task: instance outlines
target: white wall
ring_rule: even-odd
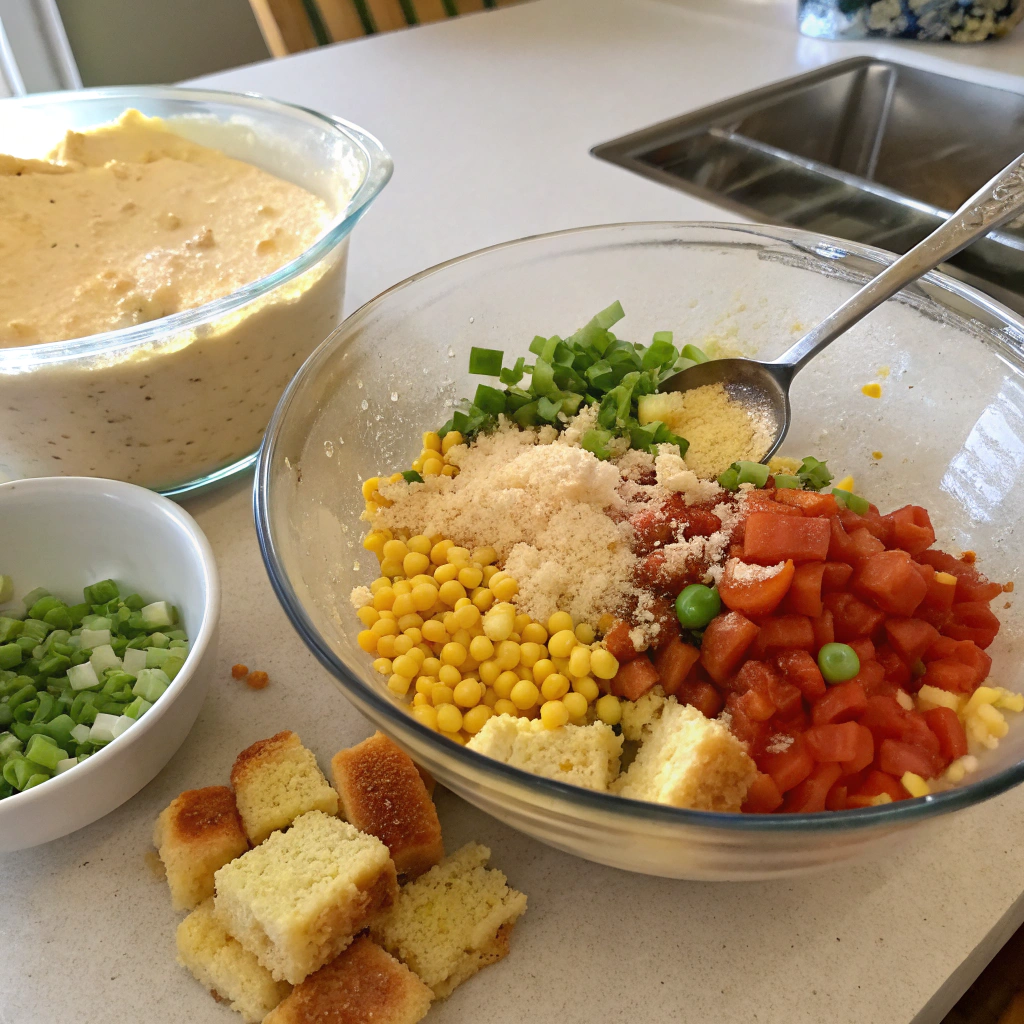
[[[57,0],[65,28],[85,86],[168,83],[264,59],[269,55],[247,0]]]

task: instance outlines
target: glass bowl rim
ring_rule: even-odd
[[[254,518],[259,546],[271,586],[291,623],[314,656],[330,672],[350,701],[372,720],[381,716],[399,735],[409,730],[442,761],[448,758],[501,785],[533,791],[520,799],[535,805],[534,796],[555,802],[568,817],[583,813],[606,818],[640,821],[649,826],[686,826],[743,833],[822,833],[901,825],[930,818],[982,802],[1024,782],[1024,759],[986,778],[937,793],[872,807],[836,811],[783,814],[754,814],[702,811],[645,802],[579,787],[526,772],[444,739],[355,675],[324,640],[292,588],[275,546],[269,506],[270,472],[279,435],[294,396],[306,378],[342,334],[397,293],[452,266],[538,241],[615,230],[719,231],[793,244],[824,258],[853,255],[881,264],[891,263],[897,256],[878,248],[804,230],[772,225],[702,221],[636,221],[596,224],[531,235],[484,247],[426,268],[389,287],[351,313],[307,359],[291,381],[275,409],[259,451],[253,491]],[[1024,322],[997,301],[954,278],[932,270],[921,279],[980,307],[1024,338]]]
[[[318,122],[341,138],[346,138],[363,154],[367,165],[364,178],[346,205],[305,251],[267,276],[250,282],[222,297],[193,308],[140,324],[79,338],[0,349],[0,372],[24,372],[40,365],[105,354],[153,342],[155,333],[167,334],[187,331],[213,318],[224,316],[263,296],[314,267],[349,235],[352,228],[393,175],[393,160],[378,139],[355,124],[332,115],[251,92],[159,86],[117,86],[34,94],[0,100],[0,112],[9,107],[34,108],[82,103],[95,100],[165,99],[196,103],[217,103],[250,112],[273,111],[297,122]]]

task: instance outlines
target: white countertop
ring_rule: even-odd
[[[1008,41],[969,48],[824,43],[800,38],[791,25],[793,0],[716,0],[712,15],[701,0],[542,0],[233,71],[204,80],[215,87],[257,91],[345,116],[376,133],[395,156],[396,177],[353,237],[348,309],[412,272],[468,250],[517,236],[587,223],[641,219],[735,219],[712,207],[590,157],[593,144],[852,53],[869,52],[1024,91],[1024,30]],[[442,792],[439,805],[449,850],[472,838],[492,845],[495,861],[530,898],[530,910],[515,931],[512,954],[431,1011],[428,1021],[559,1024],[681,1020],[853,1024],[937,1022],[1024,917],[1024,793],[1023,789],[938,822],[881,860],[798,880],[732,886],[663,881],[598,867],[546,848]],[[253,534],[248,477],[186,505],[207,532],[221,567],[224,593],[219,663],[208,700],[190,737],[165,771],[132,801],[92,827],[50,845],[0,859],[0,1024],[106,1024],[237,1021],[174,964],[174,915],[164,885],[150,874],[143,859],[157,812],[181,789],[224,782],[236,752],[255,739],[292,727],[325,761],[370,731],[295,636],[269,588]],[[271,673],[272,685],[258,694],[231,680],[229,667],[238,660]]]

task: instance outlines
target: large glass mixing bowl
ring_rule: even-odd
[[[657,329],[672,329],[676,340],[767,357],[777,354],[893,256],[874,249],[782,227],[654,223],[600,226],[530,238],[481,251],[421,273],[382,294],[350,317],[305,363],[274,413],[261,454],[255,492],[257,528],[271,582],[298,631],[355,706],[459,796],[544,842],[588,859],[634,871],[691,879],[754,879],[800,872],[887,846],[930,820],[990,797],[1024,780],[1024,722],[1016,723],[996,751],[985,752],[970,785],[918,799],[853,811],[764,816],[699,812],[633,801],[535,777],[458,746],[417,723],[392,697],[355,641],[360,624],[349,602],[350,589],[377,576],[375,557],[362,549],[360,480],[407,465],[420,452],[420,435],[448,419],[452,400],[475,388],[466,366],[471,345],[524,353],[535,334],[568,334],[615,298],[621,300],[627,316],[615,329],[619,336],[646,342]],[[940,274],[932,274],[869,316],[802,371],[793,388],[794,423],[783,452],[825,458],[838,476],[853,473],[859,490],[885,510],[913,502],[930,508],[941,547],[976,550],[980,565],[1000,580],[1016,578],[1021,564],[1024,487],[1024,324],[984,295]],[[1001,634],[991,649],[997,683],[1020,691],[1023,682],[1021,614],[1008,593]],[[882,398],[865,397],[860,388],[879,381]]]

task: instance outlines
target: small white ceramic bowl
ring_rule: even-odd
[[[35,788],[0,800],[0,853],[16,851],[60,838],[95,821],[125,802],[152,780],[181,745],[193,725],[205,697],[215,653],[219,603],[219,581],[211,547],[195,521],[173,502],[139,486],[104,479],[79,477],[53,477],[0,483],[0,517],[4,538],[0,554],[0,572],[14,577],[16,598],[41,585],[59,596],[78,599],[84,586],[109,577],[152,600],[165,599],[176,605],[191,644],[188,658],[166,692],[137,724],[79,765]]]

